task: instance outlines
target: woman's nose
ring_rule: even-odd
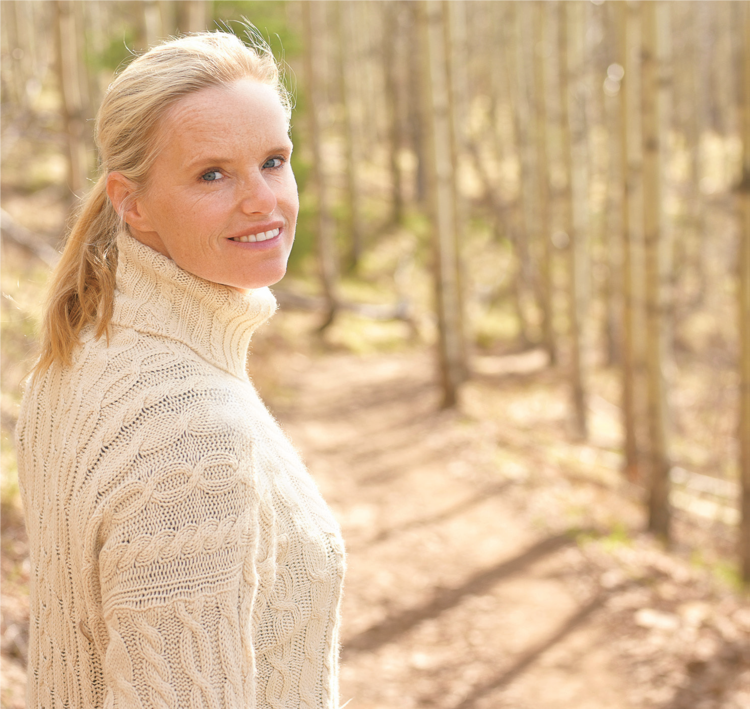
[[[243,188],[245,193],[242,200],[242,210],[248,214],[269,214],[274,211],[277,204],[277,200],[276,195],[272,187],[267,181],[261,173],[250,179]]]

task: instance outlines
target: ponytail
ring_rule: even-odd
[[[92,190],[85,199],[70,233],[60,260],[52,273],[41,333],[41,353],[32,373],[40,374],[54,363],[69,364],[74,347],[79,343],[81,330],[88,325],[95,325],[97,338],[108,333],[112,313],[117,263],[116,235],[123,224],[106,195],[107,174],[102,174]]]

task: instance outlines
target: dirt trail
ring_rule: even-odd
[[[361,359],[340,355],[292,366],[290,401],[274,410],[300,451],[341,522],[350,555],[344,609],[342,700],[352,709],[448,708],[630,709],[626,678],[619,667],[604,609],[608,593],[576,583],[575,570],[582,560],[573,535],[530,512],[534,490],[518,479],[504,475],[483,448],[474,424],[452,414],[437,413],[430,359],[424,353]]]

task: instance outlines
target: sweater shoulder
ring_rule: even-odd
[[[51,368],[27,387],[17,430],[20,464],[27,475],[38,475],[40,469],[77,468],[76,476],[88,477],[106,458],[108,471],[125,470],[136,457],[167,452],[179,439],[214,438],[214,444],[226,449],[245,448],[249,443],[247,428],[242,423],[255,402],[251,385],[211,365],[180,343],[128,330],[116,330],[108,341],[94,338],[92,333],[85,333],[71,366]]]

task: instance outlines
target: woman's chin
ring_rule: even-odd
[[[286,263],[284,265],[274,269],[272,268],[265,269],[262,273],[253,274],[253,278],[239,279],[226,285],[230,285],[240,292],[245,293],[262,288],[272,286],[282,280],[286,273]]]

